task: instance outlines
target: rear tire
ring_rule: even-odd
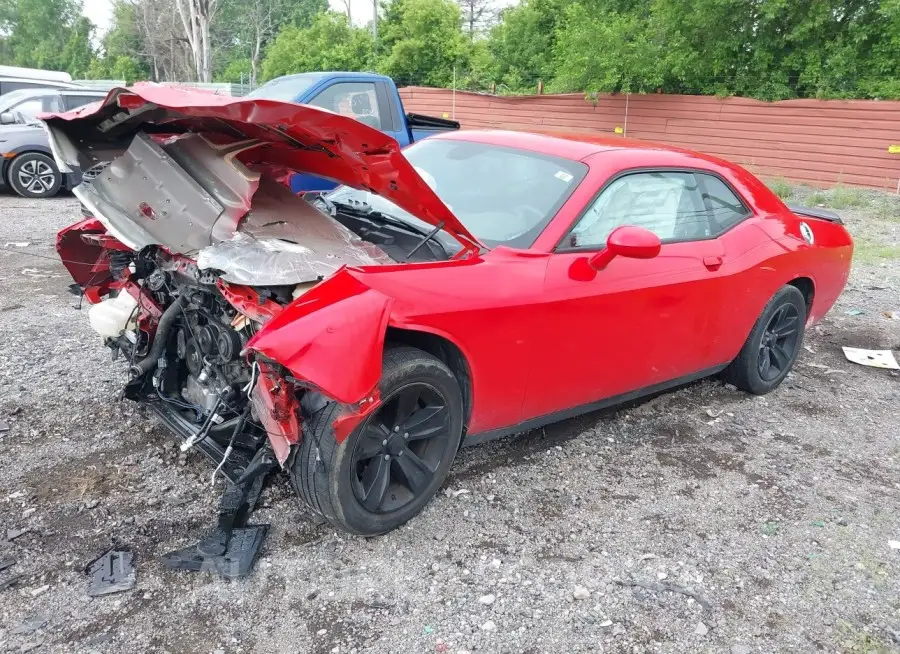
[[[807,310],[803,294],[794,286],[786,285],[777,292],[763,310],[738,356],[722,373],[723,379],[748,392],[759,395],[766,394],[779,386],[791,369],[796,359],[803,339]]]
[[[8,182],[11,188],[22,197],[31,198],[48,198],[56,195],[62,184],[62,176],[53,160],[44,154],[33,152],[28,152],[17,156],[12,162],[8,170]]]
[[[423,351],[406,346],[388,348],[384,355],[382,376],[378,386],[383,403],[341,443],[337,443],[332,424],[346,406],[331,401],[306,417],[302,442],[291,465],[291,478],[300,497],[334,526],[356,535],[373,536],[393,530],[417,515],[434,495],[446,478],[462,437],[463,407],[460,387],[454,375],[442,361]]]

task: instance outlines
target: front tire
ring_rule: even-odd
[[[766,394],[779,386],[794,365],[802,342],[807,314],[807,308],[803,294],[794,286],[786,285],[777,292],[765,307],[738,356],[723,373],[723,378],[743,390],[758,395]]]
[[[452,372],[442,361],[423,351],[406,346],[388,348],[384,355],[382,376],[379,387],[382,403],[340,445],[336,441],[332,423],[345,407],[332,401],[308,416],[301,445],[292,463],[290,472],[296,489],[303,500],[336,527],[356,535],[373,536],[393,530],[417,515],[438,490],[448,474],[462,437],[463,409],[460,386]]]
[[[51,158],[41,153],[29,152],[17,156],[10,165],[8,172],[8,182],[11,188],[22,197],[31,198],[48,198],[56,195],[62,184],[62,176]]]

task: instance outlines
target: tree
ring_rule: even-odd
[[[211,26],[220,5],[220,0],[174,0],[183,27],[185,37],[190,47],[196,72],[196,79],[201,82],[212,82],[211,55]]]
[[[533,92],[539,80],[550,80],[555,74],[553,52],[559,31],[558,26],[570,0],[523,0],[520,5],[506,9],[500,14],[501,22],[490,31],[489,48],[494,61],[495,71],[494,81],[512,91],[527,90]]]
[[[381,22],[379,47],[382,54],[377,66],[381,72],[392,77],[400,84],[420,84],[438,86],[450,86],[454,78],[454,69],[465,66],[468,56],[468,43],[461,31],[461,14],[458,6],[448,0],[393,0],[387,9],[385,17]]]
[[[490,23],[494,16],[492,0],[457,0],[461,10],[465,27],[470,41],[474,41],[477,32],[482,30]]]
[[[595,8],[589,9],[578,2],[567,7],[554,48],[556,74],[551,86],[554,91],[648,92],[658,88],[662,82],[663,60],[665,52],[658,40],[654,39],[647,19],[633,12],[599,11]]]
[[[268,50],[262,66],[263,78],[267,80],[278,76],[306,71],[364,70],[370,66],[373,49],[372,37],[368,30],[352,27],[345,15],[332,12],[326,12],[316,17],[308,28],[286,27],[279,32]]]
[[[3,63],[55,70],[68,70],[73,63],[79,69],[88,67],[84,65],[85,56],[90,57],[90,39],[91,23],[81,15],[81,4],[76,0],[5,0],[0,7],[0,51]]]

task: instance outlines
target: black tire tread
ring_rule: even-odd
[[[332,463],[335,459],[335,451],[339,447],[331,425],[345,406],[332,401],[311,416],[305,416],[306,423],[302,441],[291,469],[291,477],[302,500],[315,512],[322,516],[332,525],[347,532],[361,534],[344,521],[339,507],[334,505],[330,486],[333,481],[331,473]],[[426,352],[409,346],[390,346],[384,351],[381,379],[420,367],[437,368],[455,380],[453,373],[441,360]],[[317,445],[321,462],[317,460],[316,449]]]
[[[761,384],[754,378],[757,362],[758,352],[754,345],[761,331],[765,329],[775,307],[779,306],[789,299],[798,300],[798,306],[802,308],[801,317],[801,330],[806,318],[808,309],[802,292],[793,285],[785,285],[772,297],[763,309],[753,327],[739,354],[735,359],[721,374],[723,380],[747,392],[760,395],[769,392],[779,385],[781,381],[773,385]],[[797,345],[798,349],[802,344],[802,330]]]

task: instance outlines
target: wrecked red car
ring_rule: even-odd
[[[715,158],[662,146],[585,135],[553,136],[487,131],[442,134],[401,151],[393,139],[365,125],[314,107],[267,100],[225,98],[195,91],[140,85],[112,91],[103,103],[45,120],[60,170],[81,169],[87,181],[73,191],[92,216],[59,232],[58,253],[89,302],[91,325],[131,371],[124,395],[151,408],[185,444],[207,453],[226,477],[239,483],[260,468],[281,467],[309,506],[339,528],[364,536],[386,532],[415,516],[440,487],[460,446],[522,431],[718,373],[748,393],[766,393],[781,384],[798,354],[805,327],[821,318],[836,300],[848,277],[853,243],[837,215],[787,206],[747,171]],[[325,177],[344,185],[315,200],[292,195],[283,181],[295,171]]]

